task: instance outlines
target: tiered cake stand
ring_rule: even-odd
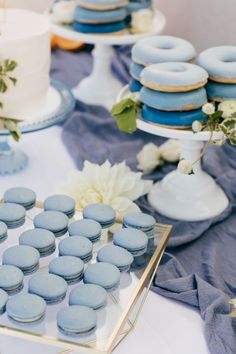
[[[19,124],[19,128],[22,134],[29,133],[44,129],[56,124],[59,124],[66,120],[69,114],[74,108],[75,104],[75,100],[69,88],[59,81],[51,80],[51,84],[48,92],[47,99],[44,106],[40,111],[35,112],[35,115],[31,121],[23,122]],[[0,175],[12,174],[17,172],[26,167],[28,160],[28,156],[22,151],[18,149],[14,149],[10,146],[8,137],[10,133],[6,130],[0,130]]]
[[[151,205],[160,213],[170,218],[188,221],[199,221],[211,218],[216,216],[223,212],[228,205],[228,200],[224,192],[216,183],[212,177],[202,170],[200,161],[194,165],[194,175],[185,175],[180,173],[176,170],[166,175],[161,182],[156,183],[149,194],[148,199]],[[198,158],[204,145],[204,142],[208,140],[210,133],[206,132],[194,133],[191,131],[163,128],[157,125],[143,121],[140,117],[137,120],[137,128],[151,134],[168,138],[172,138],[180,140],[181,144],[181,157],[193,162]],[[119,101],[127,96],[129,92],[127,85],[121,91],[117,99]],[[221,140],[223,135],[219,132],[214,132],[213,137],[214,140]]]
[[[93,56],[94,60],[91,74],[80,82],[77,87],[73,90],[76,97],[77,98],[82,101],[89,104],[102,105],[110,109],[114,103],[118,94],[122,87],[122,85],[113,75],[111,69],[111,64],[113,53],[112,45],[125,45],[132,44],[141,38],[150,35],[158,34],[162,32],[166,23],[164,15],[157,10],[153,19],[152,30],[144,34],[97,35],[85,34],[74,31],[71,27],[53,24],[52,25],[52,31],[56,34],[65,38],[95,45],[93,52]]]

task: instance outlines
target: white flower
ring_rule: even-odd
[[[202,123],[200,121],[196,120],[192,123],[192,128],[193,132],[194,132],[196,133],[201,131],[203,127],[202,128]]]
[[[236,113],[236,100],[227,100],[229,101],[225,101],[219,104],[218,109],[219,110],[223,111],[222,117],[226,119],[231,117],[232,115],[232,114]]]
[[[63,1],[56,2],[53,7],[52,10],[52,18],[53,22],[58,23],[60,23],[69,24],[73,22],[74,15],[74,11],[77,5],[77,4],[76,0],[71,0],[65,1],[67,0],[61,0]]]
[[[135,102],[140,102],[140,93],[138,92],[132,92],[128,94],[127,97],[128,98],[129,98]]]
[[[85,161],[83,171],[76,171],[71,174],[65,184],[59,188],[59,190],[75,198],[77,208],[82,209],[87,205],[93,203],[101,203],[108,204],[116,210],[118,220],[122,219],[126,212],[139,210],[138,206],[133,202],[141,196],[149,192],[152,186],[152,181],[147,181],[142,179],[142,174],[131,171],[124,162],[112,166],[108,160],[101,165],[94,164],[87,161]]]
[[[211,115],[215,113],[215,108],[214,104],[211,103],[207,103],[203,105],[202,108],[203,113],[205,113],[207,115]]]
[[[168,162],[175,162],[179,161],[181,152],[181,149],[180,140],[170,139],[168,140],[159,147],[162,159]]]
[[[132,13],[131,28],[132,33],[144,33],[150,31],[152,26],[153,11],[149,9],[142,9]]]
[[[211,142],[215,145],[222,146],[226,141],[226,137],[223,133],[222,131],[222,138],[218,140],[214,140]]]
[[[183,159],[179,162],[177,169],[178,167],[178,171],[182,174],[184,174],[188,175],[193,174],[193,167],[191,162],[187,160]]]
[[[150,172],[152,171],[158,166],[163,164],[163,162],[161,158],[161,154],[160,150],[156,145],[152,143],[147,143],[149,144],[144,145],[142,149],[137,155],[138,164],[138,168],[144,172],[145,174]]]

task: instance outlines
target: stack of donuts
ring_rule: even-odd
[[[135,44],[132,49],[132,63],[130,69],[131,78],[130,83],[130,92],[136,92],[140,91],[142,87],[141,80],[141,73],[145,67],[151,64],[157,63],[170,62],[190,62],[194,60],[196,56],[196,51],[191,43],[183,39],[171,36],[153,36],[146,38],[142,39]]]
[[[78,5],[75,10],[73,27],[76,31],[84,33],[93,34],[109,34],[107,33],[117,34],[122,33],[126,28],[128,24],[127,21],[127,10],[128,0],[78,0]]]
[[[206,50],[201,53],[198,58],[198,64],[202,67],[208,72],[209,76],[209,80],[206,86],[207,93],[209,100],[216,102],[222,102],[223,100],[236,99],[236,46],[220,46],[218,47],[213,47]]]

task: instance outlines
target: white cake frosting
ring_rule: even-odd
[[[41,109],[46,104],[49,86],[49,81],[50,59],[51,55],[50,50],[50,23],[47,17],[30,11],[15,9],[8,9],[6,13],[6,20],[4,24],[0,21],[1,28],[0,41],[0,63],[7,59],[13,60],[17,62],[17,68],[10,74],[17,79],[16,85],[9,83],[8,89],[4,94],[0,94],[0,100],[3,104],[3,109],[0,110],[0,116],[7,117],[17,118],[25,120],[32,120],[36,112]],[[3,19],[3,10],[0,10],[0,19]]]

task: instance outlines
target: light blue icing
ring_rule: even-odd
[[[1,240],[6,238],[7,236],[7,227],[5,223],[0,221],[0,243],[1,241]]]
[[[127,12],[125,8],[116,9],[112,10],[104,11],[99,11],[86,9],[78,6],[75,10],[74,16],[74,20],[79,22],[82,23],[107,23],[114,22],[122,20],[127,16]]]
[[[123,223],[128,227],[141,228],[146,229],[153,228],[155,225],[156,221],[154,217],[148,214],[147,214],[140,212],[133,212],[125,215],[123,219]]]
[[[41,273],[42,274],[37,274],[30,279],[29,284],[29,293],[32,293],[42,297],[45,301],[50,303],[57,302],[61,301],[65,297],[67,289],[67,285],[66,281],[62,278],[58,276],[53,274]]]
[[[193,59],[196,55],[196,51],[191,43],[183,39],[171,36],[154,36],[146,37],[140,40],[133,46],[132,51],[132,58],[134,62],[140,63],[146,66],[147,65],[155,63],[168,62],[168,61],[187,62]]]
[[[204,68],[208,72],[209,76],[214,77],[225,78],[229,79],[232,78],[236,79],[236,46],[221,46],[217,47],[213,47],[208,49],[204,51],[199,55],[197,60],[198,64]]]
[[[224,100],[231,99],[236,99],[236,84],[229,84],[219,83],[209,80],[206,86],[206,90],[207,92],[208,98],[213,99],[220,99]]]
[[[101,236],[102,228],[100,224],[97,221],[88,219],[81,219],[83,220],[78,220],[70,224],[68,230],[70,236],[82,236],[86,237],[93,242],[97,241],[100,237]]]
[[[127,11],[129,14],[133,14],[132,13],[142,9],[146,9],[151,7],[151,1],[136,1],[130,2],[129,0],[129,3],[127,7]]]
[[[80,285],[72,290],[69,297],[69,305],[80,305],[89,307],[95,310],[105,306],[105,305],[107,301],[107,293],[103,287],[93,284],[82,284],[84,285]]]
[[[36,295],[30,294],[19,294],[9,299],[7,303],[6,308],[8,316],[16,321],[25,323],[29,322],[33,322],[39,320],[45,314],[46,308],[46,304],[44,300],[40,297]]]
[[[97,318],[96,314],[94,310],[88,307],[76,305],[71,306],[63,308],[57,313],[57,325],[61,331],[65,334],[70,335],[74,335],[90,331],[96,327],[97,322]]]
[[[176,126],[191,127],[193,122],[196,120],[202,121],[206,121],[207,119],[206,115],[204,115],[201,109],[179,112],[181,111],[171,111],[173,112],[163,111],[159,110],[148,107],[144,105],[141,113],[143,120],[166,126]]]
[[[18,267],[23,270],[23,271],[35,266],[39,263],[40,255],[38,251],[34,248],[30,246],[24,245],[17,245],[6,249],[3,254],[2,260],[3,264],[8,265],[12,265]]]
[[[134,79],[131,79],[129,83],[129,88],[131,92],[139,92],[143,86],[140,82]]]
[[[28,209],[32,208],[35,204],[36,200],[36,196],[35,192],[28,188],[22,187],[15,187],[7,190],[4,194],[4,201],[10,203],[16,203],[21,205]]]
[[[142,71],[141,76],[141,81],[144,86],[148,85],[148,83],[155,83],[164,86],[178,87],[183,86],[195,85],[202,82],[206,81],[208,77],[208,73],[200,67],[196,65],[188,63],[172,62],[163,63],[153,64],[147,67]]]
[[[144,66],[133,62],[130,67],[130,73],[133,78],[139,81],[141,78],[141,73],[145,67]]]
[[[83,273],[84,266],[84,262],[80,259],[76,257],[70,256],[62,256],[54,259],[50,262],[49,267],[49,272],[56,275],[61,276],[64,278],[68,278],[78,276],[82,273]]]
[[[0,289],[0,315],[4,313],[5,311],[6,304],[8,299],[8,295],[4,290]]]
[[[65,195],[61,195],[57,194],[59,195],[54,195],[47,198],[44,202],[44,208],[46,211],[51,210],[55,211],[59,211],[66,214],[68,217],[72,217],[74,215],[75,209],[75,200],[69,196]]]
[[[86,7],[86,5],[94,5],[97,9],[100,6],[111,6],[118,7],[124,4],[124,0],[78,0],[77,3],[82,6]]]
[[[97,285],[101,286],[108,291],[113,289],[113,288],[117,287],[120,281],[120,273],[119,269],[115,266],[111,264],[103,262],[99,262],[101,263],[95,263],[88,266],[84,273],[84,283],[96,284]]]
[[[121,21],[112,23],[98,24],[88,24],[76,22],[73,23],[73,29],[76,31],[83,33],[96,34],[109,33],[113,33],[121,31],[127,27],[125,20],[123,20]]]
[[[132,263],[134,258],[133,258],[132,254],[125,249],[121,247],[113,245],[109,245],[105,246],[99,250],[97,256],[97,260],[100,262],[106,262],[114,265],[117,266],[120,271],[127,271]]]
[[[143,87],[140,92],[140,100],[146,105],[156,109],[165,110],[182,111],[185,107],[189,106],[198,108],[205,104],[207,100],[206,90],[202,87],[198,89],[192,91],[186,92],[179,92],[173,93],[156,91]],[[193,108],[188,108],[188,110],[195,109]]]
[[[83,211],[83,217],[87,219],[91,219],[96,221],[100,223],[103,228],[108,227],[114,224],[116,215],[114,209],[108,205],[104,204],[100,204],[98,203],[96,204],[91,204],[85,207]]]
[[[147,236],[143,231],[132,228],[124,228],[126,229],[121,229],[116,232],[113,237],[113,243],[118,246],[123,247],[129,251],[133,254],[133,251],[146,250],[148,242],[148,240]]]
[[[33,220],[35,228],[41,228],[46,229],[53,232],[57,237],[58,233],[60,235],[66,233],[68,224],[68,218],[64,213],[57,211],[45,211],[35,216],[34,221]]]
[[[24,276],[21,270],[18,268],[14,266],[8,265],[1,265],[0,268],[0,288],[8,292],[8,291],[12,291],[18,288],[22,284]]]
[[[59,254],[62,256],[72,256],[81,258],[84,262],[86,262],[90,260],[92,256],[92,254],[93,246],[91,242],[88,238],[81,236],[73,236],[60,241],[59,246]]]
[[[47,248],[53,246],[55,243],[55,237],[53,233],[47,230],[43,229],[30,229],[32,230],[27,230],[22,233],[19,238],[19,244],[22,245],[28,245],[40,250],[41,249]]]

